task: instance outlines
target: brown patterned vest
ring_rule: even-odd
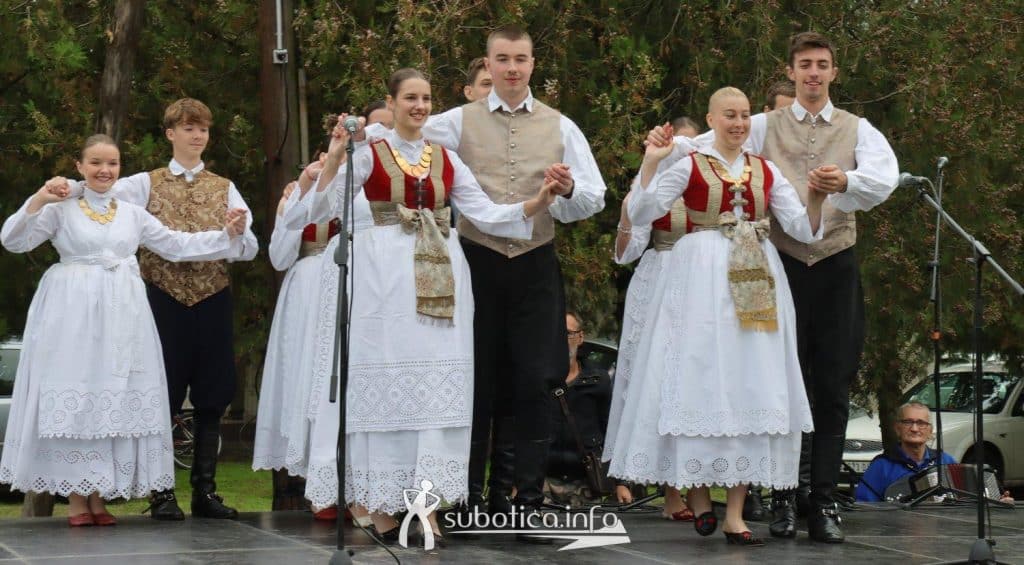
[[[820,118],[815,122],[808,113],[803,121],[798,121],[789,107],[767,113],[766,135],[762,154],[776,164],[786,178],[793,184],[805,204],[807,199],[807,173],[820,165],[833,164],[845,171],[856,169],[855,153],[859,118],[851,113],[834,108],[830,123]],[[777,225],[772,226],[771,241],[779,251],[810,265],[853,246],[856,241],[856,226],[854,213],[841,212],[827,200],[822,208],[823,240],[809,244],[801,243],[788,235]]]
[[[560,127],[561,113],[535,99],[530,113],[523,110],[511,113],[499,108],[491,113],[486,98],[463,106],[463,125],[458,153],[492,201],[499,204],[513,204],[526,201],[536,196],[543,184],[544,172],[547,167],[563,160],[564,152]],[[521,255],[552,241],[554,237],[554,223],[550,212],[546,209],[533,216],[533,233],[530,241],[491,236],[480,231],[468,219],[460,215],[457,226],[460,236],[510,258]]]
[[[147,210],[170,229],[187,232],[196,232],[223,229],[227,210],[229,181],[206,170],[201,170],[190,184],[183,175],[174,176],[167,167],[150,172],[151,188]],[[169,262],[146,249],[139,249],[139,261],[142,277],[187,306],[192,306],[227,287],[229,283],[226,261]]]

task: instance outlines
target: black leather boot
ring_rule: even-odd
[[[828,543],[842,543],[845,539],[840,526],[840,517],[833,495],[839,475],[839,469],[842,459],[845,438],[844,434],[823,435],[819,433],[814,438],[813,456],[811,462],[811,487],[810,500],[811,510],[807,517],[810,537],[816,541]]]
[[[515,440],[515,482],[517,493],[512,502],[515,512],[514,529],[523,530],[544,529],[542,523],[543,486],[546,474],[548,451],[550,440]],[[552,544],[554,539],[534,536],[527,533],[520,533],[516,535],[518,541],[537,544]]]
[[[802,433],[801,444],[801,452],[798,470],[798,486],[796,490],[796,513],[798,517],[805,517],[810,513],[811,470],[813,433]]]
[[[162,491],[155,491],[151,493],[150,500],[150,505],[142,513],[151,512],[151,517],[156,520],[167,521],[179,521],[184,520],[185,516],[177,501],[173,488]]]
[[[786,538],[794,538],[796,535],[796,525],[797,519],[795,509],[795,494],[793,490],[774,490],[772,497],[772,504],[774,517],[769,527],[770,532],[773,537]]]
[[[220,435],[220,412],[201,413],[198,409],[195,414],[194,461],[191,471],[190,482],[193,488],[191,508],[194,517],[225,519],[237,519],[238,514],[237,510],[223,504],[223,500],[216,492],[215,478]]]
[[[808,517],[808,527],[810,538],[813,540],[826,543],[843,543],[845,540],[845,536],[840,528],[841,518],[835,505],[829,507],[825,507],[814,509]]]
[[[502,513],[507,514],[511,512],[512,506],[511,497],[515,479],[514,438],[515,429],[514,425],[515,417],[503,417],[495,420],[492,443],[490,474],[488,481],[488,512],[492,514]]]
[[[761,487],[751,487],[748,491],[744,503],[742,516],[744,521],[751,521],[760,522],[765,520],[765,512],[763,504]]]

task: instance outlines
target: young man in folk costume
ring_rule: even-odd
[[[237,510],[225,505],[216,491],[215,479],[222,415],[234,397],[236,381],[233,344],[233,310],[227,262],[254,259],[259,245],[251,229],[251,212],[233,182],[206,170],[201,156],[208,143],[213,114],[206,105],[196,99],[184,98],[171,104],[165,111],[163,125],[173,151],[173,158],[166,167],[120,179],[112,190],[117,197],[144,207],[171,229],[190,232],[222,227],[226,214],[229,218],[243,211],[247,214],[247,223],[237,256],[222,261],[170,263],[146,250],[139,251],[139,263],[160,337],[166,366],[171,414],[180,412],[187,390],[194,409],[194,456],[190,480],[193,490],[191,509],[194,516],[237,519]],[[183,520],[184,516],[172,489],[153,493],[150,509],[153,518],[159,520]]]
[[[855,211],[866,211],[885,201],[897,185],[898,169],[895,155],[885,137],[865,119],[834,107],[829,98],[829,86],[838,74],[834,48],[827,38],[815,32],[803,32],[791,38],[787,70],[788,78],[795,83],[796,101],[790,106],[752,117],[747,149],[773,160],[806,200],[809,189],[830,192],[822,213],[825,232],[822,240],[810,244],[800,243],[773,226],[771,239],[781,255],[795,302],[800,363],[813,415],[815,432],[807,439],[800,459],[810,461],[808,530],[813,540],[829,543],[844,542],[834,494],[842,458],[849,407],[849,384],[858,371],[864,336],[864,299],[854,247],[856,240]],[[773,494],[775,519],[770,528],[773,536],[790,538],[796,536],[795,491],[784,491]],[[648,137],[648,143],[665,144],[669,141],[662,128],[655,128]],[[700,137],[698,141],[713,139],[713,132]]]

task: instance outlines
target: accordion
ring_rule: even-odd
[[[883,499],[890,502],[902,502],[907,499],[915,497],[938,484],[938,466],[931,466],[916,473],[904,476],[893,483],[886,488]],[[948,464],[942,466],[943,484],[958,490],[965,491],[973,494],[978,492],[976,466],[972,464]],[[983,474],[984,478],[983,493],[985,498],[998,501],[1001,492],[994,471],[986,465]]]

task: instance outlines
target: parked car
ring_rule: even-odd
[[[22,347],[21,339],[8,339],[0,343],[0,453],[2,453],[8,418],[11,406],[15,377]]]
[[[1010,374],[1002,363],[993,361],[984,363],[982,396],[984,431],[984,439],[979,443],[974,440],[974,424],[973,367],[971,363],[948,364],[942,367],[940,375],[940,404],[942,408],[942,426],[943,450],[962,463],[972,462],[980,450],[984,450],[984,462],[994,469],[999,480],[1007,486],[1024,485],[1024,379],[1018,374]],[[861,474],[873,458],[883,451],[878,414],[850,419],[847,429],[844,456],[844,471],[852,470]],[[902,402],[917,401],[932,407],[932,422],[935,423],[935,395],[933,378],[930,374],[923,377],[907,389]]]

